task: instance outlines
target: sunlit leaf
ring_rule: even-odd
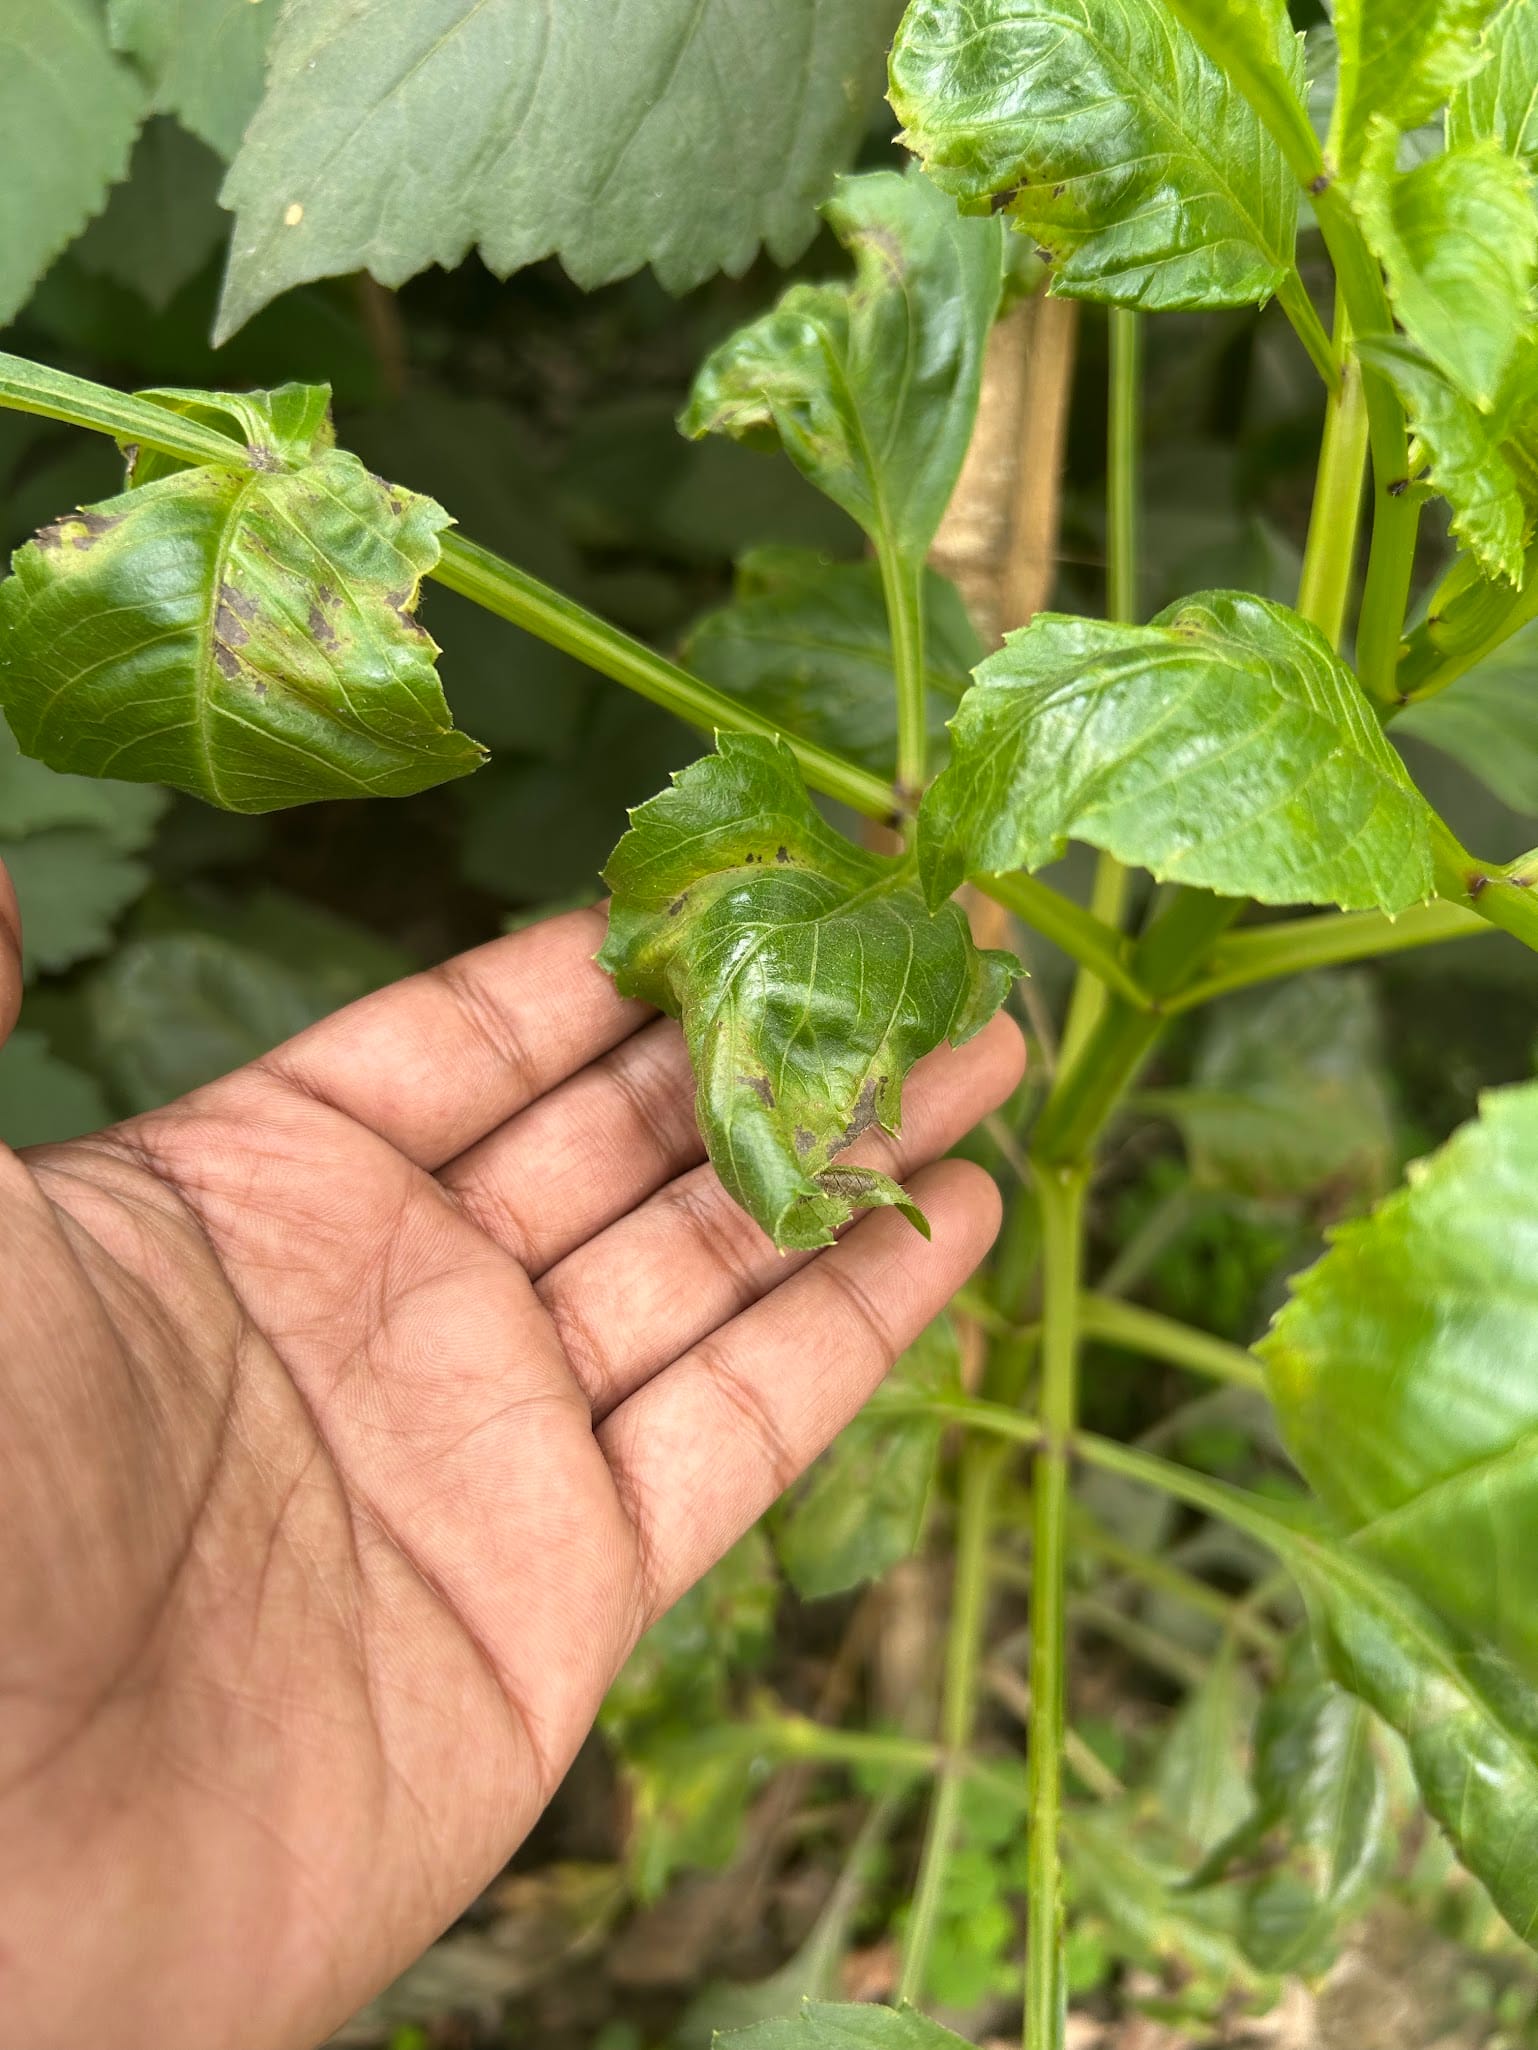
[[[1175,1120],[1186,1142],[1195,1180],[1246,1195],[1275,1198],[1327,1194],[1335,1204],[1382,1194],[1394,1163],[1394,1128],[1384,1080],[1381,1038],[1370,983],[1362,975],[1320,973],[1230,999],[1209,1012],[1188,1085],[1146,1092],[1140,1101]]]
[[[682,772],[671,789],[639,808],[605,872],[614,898],[602,956],[621,989],[681,1018],[697,1077],[699,1124],[724,1185],[781,1247],[821,1245],[861,1205],[898,1204],[918,1221],[900,1187],[873,1170],[838,1163],[836,1157],[872,1126],[897,1129],[903,1078],[915,1061],[945,1040],[958,1044],[987,1021],[1004,997],[1016,965],[1008,955],[976,950],[960,907],[943,903],[931,917],[907,860],[869,853],[831,830],[813,809],[786,746],[754,737],[721,736],[719,751]]]
[[[25,302],[36,280],[105,202],[109,186],[123,175],[144,108],[144,93],[132,72],[109,51],[98,6],[91,0],[6,0],[0,11],[0,132],[5,154],[0,186],[0,326],[4,326]]]
[[[833,563],[809,549],[758,549],[740,559],[733,602],[695,622],[681,650],[684,664],[797,734],[890,776],[895,764],[897,724],[891,641],[879,570],[873,562]],[[983,653],[956,587],[931,570],[925,577],[924,614],[930,694],[932,751],[944,746],[944,724]]]
[[[1481,411],[1488,411],[1500,395],[1519,340],[1531,320],[1531,293],[1538,256],[1538,222],[1528,170],[1495,141],[1476,141],[1444,151],[1400,174],[1393,170],[1393,133],[1384,133],[1384,147],[1372,150],[1357,204],[1371,243],[1384,265],[1391,299],[1403,331]]]
[[[953,201],[919,175],[881,172],[843,181],[823,211],[857,267],[851,283],[793,285],[773,309],[729,338],[703,364],[679,424],[691,436],[724,431],[740,438],[776,436],[801,470],[876,539],[911,557],[924,555],[948,503],[971,435],[987,336],[999,303],[1003,277],[1003,230],[997,223],[959,216]]]
[[[864,2003],[847,2005],[807,2001],[797,2015],[719,2034],[716,2040],[721,2050],[966,2050],[963,2039],[909,2007],[894,2009]]]
[[[422,575],[436,563],[446,515],[435,503],[375,479],[356,457],[329,446],[323,389],[290,386],[270,395],[164,394],[164,402],[195,417],[218,412],[236,421],[257,458],[249,469],[183,468],[145,452],[134,465],[136,489],[47,527],[14,557],[14,575],[0,587],[0,702],[24,750],[56,768],[172,784],[231,810],[258,812],[322,797],[405,794],[474,770],[483,751],[453,727],[434,668],[435,646],[413,617]]]
[[[237,156],[225,194],[238,217],[219,333],[226,337],[276,294],[307,279],[365,269],[390,286],[433,264],[455,266],[475,247],[499,276],[553,253],[588,288],[652,264],[669,289],[685,290],[720,268],[740,274],[762,242],[779,262],[790,262],[812,237],[816,204],[854,148],[880,86],[880,58],[897,10],[885,1],[812,0],[744,12],[736,0],[664,0],[616,9],[612,0],[567,0],[549,10],[516,0],[295,0],[282,10],[271,42],[268,91]],[[246,12],[278,13],[275,0]]]
[[[1353,679],[1317,630],[1286,608],[1242,593],[1213,592],[1181,602],[1143,628],[1044,613],[982,665],[952,724],[952,761],[928,792],[920,818],[920,861],[931,902],[938,902],[966,875],[1035,868],[1060,854],[1069,838],[1084,840],[1163,878],[1274,903],[1315,902],[1398,912],[1431,892],[1429,814]]]
[[[1278,287],[1293,262],[1298,186],[1255,112],[1157,0],[912,0],[892,54],[892,99],[908,143],[937,181],[968,204],[1006,205],[1014,222],[1052,255],[1054,292],[1152,308],[1226,306],[1264,301]],[[1301,53],[1280,9],[1266,16],[1277,37],[1274,62],[1301,87]]]
[[[1262,1349],[1281,1424],[1294,1457],[1348,1542],[1312,1580],[1327,1660],[1334,1677],[1360,1695],[1403,1734],[1428,1805],[1519,1934],[1538,1928],[1538,1595],[1531,1543],[1538,1493],[1538,1084],[1488,1095],[1479,1118],[1418,1167],[1371,1219],[1342,1228],[1326,1258],[1304,1276]]]
[[[1505,0],[1489,21],[1481,41],[1482,62],[1454,91],[1447,108],[1446,133],[1450,147],[1481,138],[1492,138],[1531,169],[1538,168],[1538,18],[1538,0]]]
[[[1398,132],[1411,129],[1441,108],[1455,87],[1479,65],[1479,33],[1495,12],[1499,0],[1337,0],[1332,14],[1339,51],[1338,83],[1330,139],[1330,154],[1347,173],[1355,170],[1369,142],[1373,117],[1380,116]]]
[[[1406,709],[1395,723],[1395,733],[1406,733],[1440,748],[1479,778],[1505,803],[1520,812],[1538,815],[1538,626],[1530,624],[1506,641],[1451,688]]]
[[[940,1318],[898,1359],[879,1398],[852,1421],[774,1511],[770,1527],[776,1554],[792,1586],[806,1599],[830,1596],[877,1577],[914,1552],[919,1542],[944,1426],[943,1421],[915,1414],[887,1414],[885,1397],[912,1403],[960,1389],[960,1356],[954,1326]]]

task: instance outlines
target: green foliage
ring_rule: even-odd
[[[1538,76],[1538,7],[1533,0],[1504,0],[1489,20],[1480,41],[1482,60],[1455,89],[1448,103],[1446,129],[1449,146],[1456,147],[1475,139],[1492,138],[1531,169],[1538,165],[1538,98],[1532,87]]]
[[[260,812],[328,795],[407,794],[476,768],[483,750],[453,728],[434,669],[435,646],[413,619],[422,574],[436,563],[445,514],[434,502],[379,482],[356,457],[331,447],[324,388],[294,387],[241,399],[189,392],[159,395],[173,411],[233,418],[257,458],[249,469],[189,468],[149,455],[134,464],[130,491],[54,523],[18,554],[0,594],[0,703],[24,749],[55,768],[169,783],[234,811]]]
[[[739,560],[732,604],[704,616],[690,629],[681,653],[690,668],[794,732],[889,776],[895,769],[898,724],[892,688],[892,642],[879,570],[873,562],[832,562],[810,550],[770,548],[751,551]],[[932,751],[944,745],[944,724],[983,653],[955,587],[931,570],[925,575],[923,608]]]
[[[605,0],[570,0],[550,16],[514,0],[432,0],[403,14],[387,0],[300,0],[284,9],[271,40],[267,90],[233,165],[225,197],[238,216],[218,332],[227,337],[277,293],[305,280],[362,269],[395,286],[433,263],[455,265],[474,247],[500,276],[553,252],[586,287],[624,276],[649,261],[669,288],[682,291],[719,269],[741,271],[762,242],[783,263],[810,239],[813,205],[859,135],[862,77],[871,76],[891,23],[884,4],[850,7],[823,0],[755,15],[752,34],[730,0],[672,0],[618,12]]]
[[[957,2050],[964,2040],[907,2006],[897,2010],[871,2005],[845,2005],[808,2001],[796,2017],[757,2024],[750,2028],[725,2032],[715,2038],[722,2050],[866,2050]]]
[[[139,135],[127,179],[113,190],[105,209],[76,242],[71,253],[75,263],[136,293],[154,310],[162,313],[221,245],[227,224],[216,203],[221,166],[212,152],[172,119],[162,118],[149,121]]]
[[[1218,592],[1183,601],[1143,628],[1043,614],[984,663],[953,724],[952,760],[926,798],[920,821],[920,863],[931,904],[941,902],[966,874],[995,874],[1048,862],[1076,837],[1165,878],[1276,904],[1311,902],[1401,911],[1431,892],[1430,814],[1377,725],[1353,677],[1316,629],[1288,609],[1243,594]]]
[[[1402,134],[1437,112],[1452,91],[1479,66],[1479,32],[1495,12],[1497,0],[1337,0],[1333,18],[1339,50],[1338,83],[1328,151],[1348,173],[1357,169],[1378,120]]]
[[[887,1414],[878,1400],[852,1421],[773,1512],[770,1527],[775,1551],[788,1579],[801,1596],[811,1599],[833,1595],[877,1577],[917,1549],[944,1429],[942,1421],[921,1415]],[[934,1322],[895,1364],[885,1387],[899,1404],[959,1391],[961,1362],[955,1329],[947,1318]]]
[[[176,115],[185,128],[226,159],[233,153],[262,93],[264,59],[268,40],[281,10],[269,0],[257,5],[251,0],[107,0],[107,19],[113,47],[134,59],[149,81],[152,110]]]
[[[1393,1120],[1384,1084],[1381,1037],[1370,985],[1360,973],[1322,973],[1231,999],[1209,1013],[1188,1085],[1144,1093],[1143,1104],[1169,1115],[1181,1129],[1197,1182],[1249,1196],[1280,1198],[1327,1194],[1333,1204],[1353,1207],[1384,1192],[1395,1162]]]
[[[1529,625],[1502,644],[1452,689],[1405,709],[1394,729],[1437,746],[1483,780],[1497,796],[1519,813],[1538,814],[1538,695],[1532,687],[1538,663],[1538,627]]]
[[[1369,1220],[1343,1228],[1326,1259],[1306,1276],[1262,1349],[1287,1443],[1328,1513],[1351,1538],[1345,1562],[1317,1582],[1329,1669],[1403,1734],[1428,1805],[1517,1930],[1531,1932],[1538,1893],[1538,1608],[1523,1568],[1535,1491],[1531,1226],[1538,1141],[1538,1085],[1490,1095],[1479,1122],[1462,1130]]]
[[[771,312],[730,338],[704,363],[680,423],[686,435],[726,432],[740,438],[776,436],[802,472],[856,520],[878,546],[921,561],[949,500],[970,437],[986,337],[999,304],[1003,278],[1003,229],[995,222],[960,217],[951,201],[917,174],[878,173],[844,182],[823,212],[856,263],[852,284],[794,285]]]
[[[892,100],[908,143],[937,182],[969,204],[997,203],[1051,255],[1054,292],[1150,309],[1231,306],[1266,300],[1292,268],[1298,191],[1277,147],[1248,104],[1158,0],[912,0],[891,56]],[[1267,17],[1276,34],[1275,61],[1295,91],[1301,87],[1301,53],[1281,10]]]
[[[753,738],[721,736],[720,751],[680,774],[673,788],[639,808],[604,874],[615,896],[602,959],[623,989],[681,1018],[695,1066],[700,1124],[722,1182],[781,1247],[824,1245],[857,1206],[895,1204],[920,1223],[899,1186],[874,1170],[834,1161],[867,1129],[897,1129],[903,1077],[916,1060],[947,1039],[958,1044],[982,1026],[1001,1003],[1016,967],[1009,955],[976,950],[959,907],[947,904],[931,917],[907,861],[866,852],[828,829],[811,806],[787,747]]]
[[[18,1028],[0,1049],[0,1141],[13,1148],[73,1138],[107,1123],[110,1111],[104,1094],[95,1079],[52,1053],[43,1034]]]
[[[131,72],[110,53],[97,0],[8,0],[0,20],[0,133],[7,153],[0,182],[0,325],[10,322],[49,263],[103,206],[109,187],[124,174],[143,109],[142,92]]]

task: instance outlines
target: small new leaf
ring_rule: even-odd
[[[895,1204],[920,1222],[898,1185],[873,1170],[835,1159],[871,1127],[898,1129],[902,1080],[913,1063],[945,1040],[959,1044],[998,1009],[1017,967],[1010,955],[976,950],[961,910],[946,902],[931,916],[906,861],[865,852],[830,829],[812,808],[788,748],[756,737],[721,736],[718,752],[682,771],[672,788],[638,808],[605,873],[614,896],[601,960],[622,989],[681,1019],[697,1077],[699,1124],[724,1185],[781,1248],[821,1245],[861,1206]]]
[[[928,792],[920,814],[919,863],[930,902],[941,902],[965,876],[1040,867],[1077,838],[1166,879],[1279,904],[1310,902],[1400,912],[1431,891],[1430,813],[1374,718],[1356,682],[1319,632],[1288,608],[1241,593],[1213,592],[1182,601],[1144,627],[1042,614],[982,665],[952,724],[952,761]]]
[[[1265,301],[1293,265],[1298,188],[1277,146],[1245,99],[1159,0],[911,0],[891,56],[891,98],[908,142],[937,181],[968,205],[999,205],[1054,258],[1054,292],[1151,309],[1231,306]],[[1265,15],[1277,38],[1272,59],[1296,92],[1301,89],[1301,51],[1279,8]]]
[[[882,172],[845,180],[822,211],[856,264],[851,284],[795,284],[771,311],[729,338],[703,364],[679,424],[688,436],[725,432],[743,440],[775,434],[803,473],[856,520],[872,539],[913,560],[924,557],[950,498],[972,431],[987,336],[999,303],[1003,280],[1003,230],[996,222],[959,217],[954,202],[919,175]]]
[[[435,503],[375,479],[354,456],[331,447],[323,388],[290,386],[269,395],[146,394],[206,424],[221,416],[239,427],[250,468],[186,467],[146,452],[132,466],[134,489],[48,526],[13,558],[14,575],[0,586],[0,702],[24,751],[61,770],[171,784],[233,811],[260,812],[319,798],[410,793],[475,769],[483,750],[453,727],[435,671],[436,646],[413,618],[422,574],[436,563],[447,516]]]

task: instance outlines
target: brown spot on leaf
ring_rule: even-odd
[[[816,1135],[805,1127],[796,1127],[794,1134],[794,1143],[797,1153],[803,1156],[813,1148],[816,1142]]]
[[[247,444],[246,451],[250,468],[265,473],[274,473],[281,472],[284,466],[281,459],[271,450],[257,444]]]
[[[319,603],[312,603],[308,612],[307,627],[312,639],[323,648],[334,649],[339,645],[339,638]]]
[[[687,902],[687,891],[677,897],[668,905],[668,916],[674,917],[680,914]]]
[[[212,647],[212,653],[215,664],[226,679],[232,681],[237,680],[241,673],[241,664],[238,657],[226,643],[216,637]]]
[[[1021,183],[994,194],[989,203],[991,213],[995,215],[1007,211],[1025,188],[1025,180]]]
[[[870,1076],[862,1089],[854,1107],[852,1115],[844,1131],[841,1143],[846,1146],[852,1144],[876,1122],[877,1114],[876,1108],[879,1085],[877,1078]]]
[[[773,1109],[775,1104],[775,1097],[771,1084],[766,1076],[756,1076],[746,1075],[741,1078],[745,1084],[760,1100],[766,1108]]]
[[[777,847],[776,854],[776,861],[781,864],[788,864],[791,858],[785,845],[782,844]]]
[[[1490,878],[1481,872],[1476,872],[1466,878],[1468,894],[1471,900],[1476,899],[1488,885]]]

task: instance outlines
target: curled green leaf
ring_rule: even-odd
[[[131,490],[51,524],[14,557],[12,577],[0,586],[0,703],[24,751],[61,770],[170,784],[232,811],[259,812],[325,797],[408,794],[477,768],[484,751],[454,728],[435,671],[436,646],[414,618],[422,575],[436,564],[447,515],[434,502],[374,478],[354,456],[332,447],[323,388],[294,386],[245,397],[172,391],[147,395],[205,424],[236,425],[244,467],[185,467],[146,450],[131,457]]]
[[[838,1159],[866,1130],[898,1128],[902,1082],[914,1062],[946,1040],[958,1044],[982,1026],[1002,1002],[1018,966],[1008,954],[975,949],[962,910],[946,902],[931,916],[906,860],[866,852],[829,828],[812,807],[788,747],[756,737],[721,736],[718,751],[681,772],[672,788],[638,808],[605,873],[613,894],[609,933],[600,956],[620,987],[681,1019],[697,1078],[699,1121],[715,1166],[728,1190],[782,1248],[825,1244],[858,1207],[891,1204],[923,1225],[901,1189],[883,1174]]]
[[[1290,609],[1240,592],[1211,592],[1181,601],[1144,628],[1043,613],[982,665],[952,724],[952,761],[930,789],[920,813],[919,863],[932,903],[948,895],[964,875],[1037,868],[1078,838],[1167,879],[1273,903],[1317,902],[1398,912],[1431,894],[1430,812],[1385,738],[1356,681],[1319,632]]]

